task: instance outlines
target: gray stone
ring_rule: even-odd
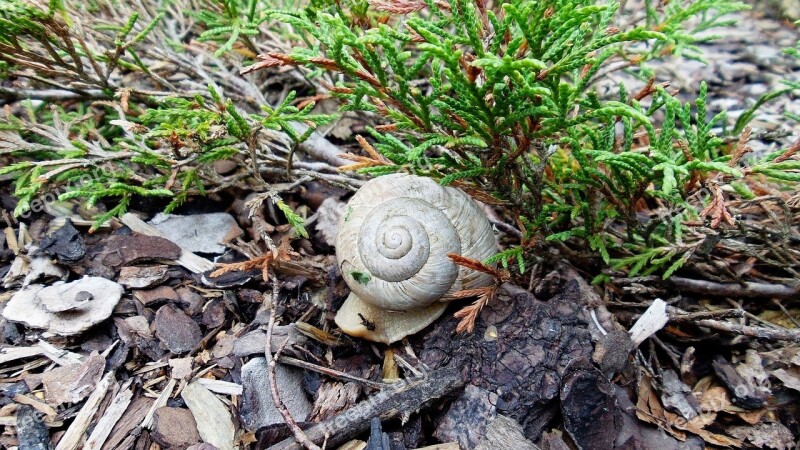
[[[186,216],[159,214],[151,221],[151,225],[158,229],[166,238],[191,252],[213,254],[221,254],[227,249],[223,244],[231,241],[243,233],[232,216],[226,213],[211,213]]]
[[[254,358],[243,366],[241,372],[243,391],[241,418],[244,425],[249,431],[273,424],[283,424],[284,420],[274,405],[271,394],[268,373],[268,366],[265,358]],[[296,421],[305,421],[312,408],[311,404],[305,396],[302,386],[302,372],[279,364],[276,367],[276,380],[279,393],[283,402]]]

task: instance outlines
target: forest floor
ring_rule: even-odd
[[[258,194],[235,187],[189,201],[172,216],[157,215],[160,205],[134,204],[130,213],[91,234],[79,210],[55,206],[18,222],[7,214],[0,218],[0,304],[4,317],[0,319],[0,445],[5,448],[108,449],[303,448],[294,441],[299,434],[330,449],[484,449],[743,448],[800,449],[800,288],[772,289],[766,282],[749,285],[681,277],[662,283],[650,277],[616,278],[602,288],[590,285],[592,274],[556,255],[502,286],[498,296],[479,314],[474,331],[459,334],[453,313],[467,303],[458,302],[428,328],[390,347],[341,334],[331,319],[350,291],[337,270],[333,248],[337,219],[351,191],[322,181],[304,179],[282,187],[305,217],[310,237],[261,256],[257,246],[263,232],[278,236],[289,230],[277,208],[267,202],[252,216],[246,202]],[[738,13],[739,27],[714,31],[723,37],[702,46],[707,63],[665,60],[659,68],[670,75],[670,87],[693,99],[701,79],[709,82],[709,113],[728,111],[730,124],[762,94],[781,88],[780,79],[800,79],[800,62],[779,51],[794,45],[800,35],[793,25],[766,8]],[[785,95],[765,105],[754,118],[752,149],[761,154],[792,144],[800,134],[800,122],[785,120],[784,113],[800,114],[800,99]],[[328,130],[332,142],[347,141],[364,126],[349,115]],[[617,71],[602,85],[612,93],[621,81],[633,92],[642,83]],[[0,178],[0,206],[10,212],[14,207],[9,178]],[[800,223],[788,223],[789,241],[800,247]],[[221,176],[233,169],[222,162],[215,167]],[[265,259],[277,259],[270,279]]]

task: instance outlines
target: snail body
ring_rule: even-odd
[[[394,174],[376,178],[366,183],[349,201],[338,230],[336,245],[337,260],[345,281],[352,292],[336,315],[335,322],[347,334],[378,342],[390,343],[421,330],[435,320],[445,311],[448,295],[461,290],[486,286],[492,282],[490,276],[455,265],[446,255],[453,253],[482,261],[496,252],[496,242],[492,227],[480,207],[463,191],[440,185],[430,178],[404,174]]]

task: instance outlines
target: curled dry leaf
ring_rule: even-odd
[[[743,444],[741,440],[706,430],[703,428],[713,422],[717,413],[707,413],[703,408],[703,403],[701,399],[701,414],[691,420],[687,420],[679,415],[666,410],[660,402],[658,396],[652,386],[649,378],[645,376],[640,384],[637,405],[637,417],[642,420],[656,425],[681,441],[687,439],[684,431],[692,433],[700,437],[709,444],[727,447],[741,447]]]

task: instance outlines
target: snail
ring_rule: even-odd
[[[464,192],[455,188],[442,186],[430,178],[404,174],[391,174],[372,179],[355,193],[348,203],[339,225],[336,241],[336,258],[345,281],[352,291],[337,313],[335,321],[342,331],[352,336],[389,344],[421,330],[440,317],[446,308],[449,294],[466,289],[472,289],[489,285],[493,281],[489,275],[457,266],[446,255],[453,253],[477,260],[484,260],[495,253],[497,244],[492,227],[482,209]]]

